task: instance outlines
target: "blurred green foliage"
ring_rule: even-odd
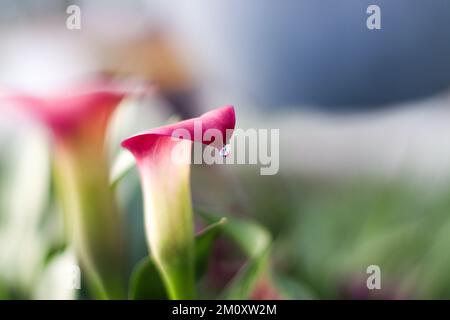
[[[275,270],[283,275],[287,275],[318,298],[446,298],[450,297],[450,223],[450,187],[421,185],[406,179],[383,181],[372,178],[335,181],[324,181],[291,176],[288,177],[270,177],[270,183],[263,184],[259,181],[247,182],[255,216],[276,235],[273,251]],[[382,292],[368,292],[366,285],[366,268],[371,264],[380,265],[382,276]]]

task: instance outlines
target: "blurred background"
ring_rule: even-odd
[[[307,299],[334,298],[450,298],[450,47],[450,2],[446,0],[340,0],[289,0],[278,3],[266,0],[190,1],[159,0],[101,1],[0,1],[0,92],[9,88],[31,92],[50,92],[64,83],[87,74],[102,72],[118,78],[133,78],[152,82],[155,94],[144,101],[126,101],[114,117],[109,135],[112,163],[119,153],[119,142],[128,135],[165,123],[173,117],[186,118],[225,104],[235,104],[238,128],[280,129],[280,172],[273,176],[260,176],[257,164],[213,167],[193,166],[192,182],[194,206],[210,208],[226,214],[251,217],[267,228],[274,237],[270,285],[282,298]],[[58,208],[52,200],[52,182],[47,134],[41,127],[18,116],[14,110],[0,108],[0,298],[74,298],[61,284],[61,266],[74,261],[73,253],[64,244]],[[131,171],[116,190],[128,224],[133,262],[147,254],[142,223],[141,196],[136,172]],[[218,247],[210,277],[233,272],[235,264],[224,247]],[[382,290],[369,291],[366,287],[366,268],[373,264],[381,266]],[[81,8],[81,30],[66,29],[67,7],[73,3]],[[381,30],[368,30],[366,8],[372,4],[381,7]]]

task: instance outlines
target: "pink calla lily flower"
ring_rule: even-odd
[[[146,233],[151,253],[166,285],[170,298],[175,299],[193,299],[195,295],[194,272],[194,235],[193,218],[190,188],[190,168],[191,152],[194,141],[220,148],[224,146],[230,137],[235,126],[235,114],[233,106],[227,106],[206,113],[199,117],[161,127],[130,137],[122,142],[122,146],[130,151],[135,157],[140,175],[144,199]],[[206,137],[208,130],[216,130],[223,138],[220,142]],[[176,160],[173,155],[179,156]]]
[[[53,132],[53,138],[59,140],[66,137],[76,135],[89,129],[89,124],[94,127],[94,133],[103,134],[109,118],[119,103],[129,92],[119,85],[114,85],[104,80],[95,80],[90,82],[79,85],[68,87],[64,93],[48,95],[31,95],[24,92],[4,94],[4,100],[8,101],[19,107],[28,114],[44,123]]]
[[[109,169],[105,145],[105,137],[108,121],[127,91],[113,86],[103,81],[68,89],[64,94],[47,97],[40,97],[23,94],[11,94],[5,99],[38,120],[50,129],[53,145],[53,151],[57,192],[63,207],[65,227],[71,243],[74,247],[81,263],[87,272],[88,278],[95,286],[96,293],[102,298],[126,298],[124,241],[122,221],[116,205],[113,192],[109,186]]]

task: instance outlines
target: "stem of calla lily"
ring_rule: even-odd
[[[62,203],[66,230],[82,264],[86,271],[87,278],[95,297],[102,299],[121,299],[126,298],[124,255],[123,240],[120,216],[114,201],[114,197],[108,183],[108,175],[106,161],[101,154],[91,155],[84,153],[65,144],[59,144],[54,147],[54,163],[57,192]]]
[[[144,199],[145,220],[146,234],[151,253],[162,276],[171,299],[195,299],[195,252],[193,219],[190,189],[190,167],[191,151],[194,139],[207,144],[214,141],[203,141],[203,132],[208,129],[215,129],[221,132],[225,140],[228,138],[226,129],[234,129],[235,122],[234,109],[231,105],[207,113],[198,118],[183,121],[175,124],[154,129],[148,132],[134,136],[123,141],[122,146],[130,150],[136,159],[140,175]],[[171,137],[176,129],[183,129],[189,133],[188,137],[181,138]],[[203,123],[202,132],[197,136],[194,131],[196,121]],[[177,156],[182,157],[174,161],[173,154],[176,147]],[[216,146],[222,146],[225,141],[215,141]]]

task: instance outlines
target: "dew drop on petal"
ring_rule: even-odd
[[[231,148],[229,144],[226,145],[220,149],[219,153],[220,155],[221,156],[225,158],[226,157],[231,153]]]

